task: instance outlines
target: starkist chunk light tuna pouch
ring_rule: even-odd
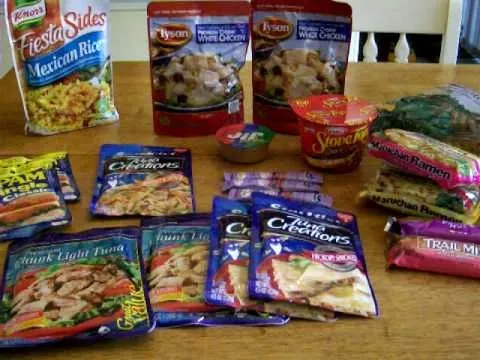
[[[47,135],[100,125],[118,120],[118,115],[113,103],[110,55],[108,49],[108,15],[110,8],[110,1],[104,0],[5,0],[5,11],[16,72],[26,116],[26,132],[32,134]]]

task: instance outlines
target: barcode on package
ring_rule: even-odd
[[[239,112],[240,110],[240,100],[236,99],[237,100],[230,101],[228,104],[228,112],[229,114],[233,114]]]

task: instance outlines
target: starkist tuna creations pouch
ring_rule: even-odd
[[[0,347],[21,347],[53,342],[73,337],[80,339],[113,338],[145,333],[153,328],[148,301],[145,291],[139,248],[139,230],[132,228],[109,228],[92,230],[76,234],[47,234],[13,243],[9,246],[2,282],[0,312]]]
[[[36,233],[51,227],[55,227],[69,224],[72,218],[70,212],[65,203],[58,179],[53,169],[28,163],[16,169],[13,173],[5,173],[0,176],[0,241],[29,237]]]
[[[249,294],[252,298],[267,301],[271,300],[286,301],[298,304],[305,304],[342,313],[371,317],[378,317],[378,306],[368,276],[357,224],[355,217],[351,214],[314,204],[293,201],[254,192],[253,198],[252,218],[252,241],[249,274]]]
[[[206,301],[211,304],[230,307],[239,310],[255,310],[275,314],[286,315],[292,317],[321,321],[333,321],[335,317],[334,312],[309,306],[276,301],[266,302],[250,299],[248,292],[248,271],[251,241],[251,213],[249,204],[217,197],[213,201],[212,221],[210,243],[210,254],[208,272],[206,283],[205,296]]]
[[[295,0],[252,0],[253,16],[252,22],[253,62],[254,122],[268,127],[277,132],[295,134],[299,132],[297,117],[287,104],[289,100],[320,94],[343,94],[351,38],[352,10],[348,4],[334,2],[329,0],[323,1]]]
[[[25,112],[27,133],[42,135],[49,135],[118,121],[118,115],[113,103],[113,96],[110,54],[108,48],[108,28],[110,0],[5,0],[5,11],[10,42],[18,81]]]
[[[90,206],[90,212],[94,215],[119,216],[131,215],[156,216],[190,213],[194,212],[194,199],[190,150],[181,148],[152,147],[139,145],[110,144],[101,146],[100,157],[97,173],[96,186]]]
[[[286,323],[289,319],[284,317],[266,316],[262,317],[255,314],[239,313],[220,307],[206,304],[204,296],[210,241],[210,214],[189,214],[145,219],[142,222],[142,250],[145,261],[149,290],[149,294],[157,326],[162,327],[198,325],[203,326],[244,324],[245,325],[280,325]]]
[[[250,6],[247,1],[164,1],[150,3],[148,7],[148,21],[154,128],[156,133],[177,136],[194,136],[215,134],[219,128],[228,124],[242,123],[244,119],[243,111],[243,90],[239,74],[240,69],[244,66],[249,40]]]

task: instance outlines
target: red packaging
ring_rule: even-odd
[[[154,130],[156,134],[186,137],[215,134],[222,126],[244,122],[243,105],[243,88],[240,81],[239,72],[245,61],[249,41],[250,9],[249,3],[245,1],[169,1],[150,3],[147,10],[148,18]]]
[[[298,123],[295,115],[288,106],[288,101],[313,95],[324,94],[343,94],[351,36],[352,10],[348,4],[334,2],[330,0],[315,1],[311,0],[252,0],[253,16],[252,38],[253,42],[253,62],[254,122],[268,127],[277,132],[292,134],[298,134]]]
[[[291,101],[290,104],[293,110],[299,118],[302,152],[308,163],[312,166],[326,171],[343,172],[352,171],[358,167],[363,157],[364,149],[367,144],[371,125],[377,116],[376,107],[358,98],[339,95],[322,95]]]

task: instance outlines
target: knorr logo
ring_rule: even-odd
[[[186,25],[182,24],[162,24],[157,30],[157,38],[160,43],[164,45],[171,46],[180,46],[184,45],[190,41],[192,37],[192,33],[190,29]]]
[[[46,7],[45,0],[15,0],[15,8],[11,15],[11,22],[14,28],[20,30],[37,26],[41,24],[46,15]]]
[[[275,40],[282,40],[290,37],[293,31],[293,26],[288,20],[280,18],[274,17],[265,17],[262,21],[257,24],[256,28],[256,32],[259,36],[270,39]]]

